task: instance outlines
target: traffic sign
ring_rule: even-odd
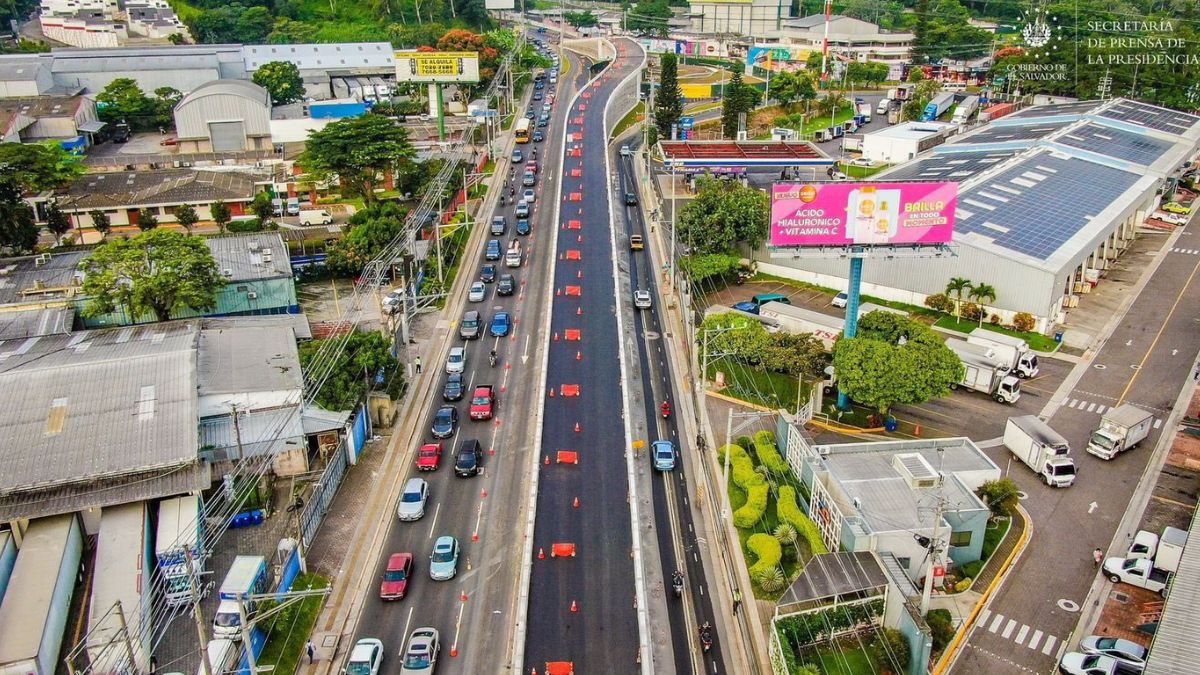
[[[694,123],[694,118],[689,116],[687,117],[681,117],[679,120],[679,127],[685,130],[689,130],[693,127]]]

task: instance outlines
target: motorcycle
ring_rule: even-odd
[[[681,597],[683,592],[684,582],[683,573],[677,572],[673,575],[672,582],[672,587],[676,596],[677,597]]]
[[[668,419],[671,414],[671,407],[668,402],[664,402],[660,407],[660,412],[663,419]]]
[[[699,628],[701,644],[704,652],[709,652],[713,644],[712,631],[710,624],[707,622]]]
[[[497,360],[497,355],[495,351],[492,351],[489,355],[489,362],[491,367],[495,367]]]
[[[502,194],[499,199],[499,204],[502,208],[506,205],[506,196]]]

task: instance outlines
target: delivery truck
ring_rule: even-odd
[[[191,602],[192,586],[192,575],[188,572],[187,561],[190,554],[192,562],[192,571],[197,575],[203,573],[206,560],[204,545],[204,513],[202,500],[199,496],[187,495],[161,501],[158,506],[158,523],[155,541],[157,562],[164,581],[163,590],[164,598],[169,605],[176,606]],[[196,585],[201,589],[205,588],[201,578],[196,578]]]
[[[0,611],[0,675],[54,675],[59,664],[71,602],[79,573],[83,544],[83,536],[78,518],[73,513],[33,520],[26,531]]]
[[[135,673],[150,672],[149,659],[151,652],[151,597],[152,545],[148,506],[146,502],[132,502],[127,504],[102,507],[99,532],[97,536],[86,641],[93,673]],[[115,609],[118,603],[121,609],[119,616]],[[120,630],[123,616],[125,631]]]
[[[1020,380],[1012,374],[1004,363],[997,359],[993,351],[989,348],[974,344],[955,338],[950,338],[945,343],[958,356],[964,367],[964,376],[960,382],[951,385],[952,390],[961,387],[983,393],[1002,403],[1015,403],[1020,397]]]
[[[922,113],[921,121],[928,122],[935,121],[943,114],[947,111],[954,101],[954,95],[948,92],[944,92],[935,96],[925,107]]]
[[[1168,526],[1163,529],[1161,536],[1145,530],[1141,530],[1135,535],[1134,540],[1127,552],[1126,559],[1144,559],[1153,560],[1156,568],[1169,572],[1177,572],[1183,551],[1188,539],[1188,533],[1178,528]]]
[[[1111,408],[1103,414],[1099,428],[1093,432],[1087,444],[1086,451],[1102,459],[1110,460],[1120,453],[1133,448],[1147,438],[1152,428],[1154,416],[1147,412],[1130,404],[1124,404],[1115,408]]]
[[[972,344],[983,346],[991,349],[997,359],[1006,364],[1011,373],[1021,378],[1029,378],[1037,376],[1039,372],[1039,366],[1038,357],[1024,340],[1018,337],[1005,334],[979,327],[973,330],[968,336],[967,341]]]
[[[247,617],[252,616],[256,609],[256,602],[251,596],[266,593],[268,583],[268,576],[266,560],[263,556],[237,556],[219,589],[220,600],[213,623],[213,638],[226,638],[238,641],[241,637],[241,615],[239,608],[239,598]]]
[[[961,125],[966,123],[978,109],[979,105],[979,97],[975,95],[971,95],[966,97],[955,109],[952,119],[952,123]]]
[[[1003,438],[1004,445],[1014,455],[1038,474],[1046,485],[1057,487],[1067,487],[1073,484],[1076,474],[1075,464],[1069,454],[1070,450],[1068,442],[1034,414],[1008,418]]]

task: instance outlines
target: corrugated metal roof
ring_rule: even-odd
[[[76,279],[79,264],[90,255],[90,251],[75,251],[0,259],[0,305],[10,305],[67,298],[77,288]]]
[[[304,313],[275,315],[223,317],[208,317],[201,319],[201,328],[206,329],[214,329],[238,327],[267,326],[286,326],[292,329],[297,340],[312,340],[312,333],[308,318]]]
[[[0,406],[5,412],[0,421],[0,498],[14,492],[113,477],[156,468],[162,470],[196,462],[197,450],[196,347],[200,331],[194,322],[93,331],[85,333],[0,342]]]
[[[304,387],[294,332],[289,326],[259,326],[207,329],[201,330],[198,357],[198,392],[201,397],[216,394],[271,391],[298,391]]]
[[[0,340],[9,340],[50,335],[66,334],[71,331],[75,314],[74,308],[70,306],[59,307],[33,308],[25,310],[0,312]]]
[[[302,420],[305,435],[324,432],[342,428],[349,419],[350,411],[329,411],[314,405],[304,409]]]
[[[16,494],[0,498],[0,520],[11,520],[23,518],[35,518],[139,501],[150,500],[208,489],[212,482],[210,465],[198,462],[166,470],[137,473],[112,479],[96,480]]]
[[[205,417],[199,425],[201,443],[206,448],[220,449],[241,447],[242,458],[304,448],[304,432],[301,415],[297,406],[291,406],[286,408],[259,412],[239,413],[237,427],[234,426],[232,414],[216,417]]]
[[[247,72],[253,72],[266,63],[273,61],[284,61],[293,63],[302,71],[353,68],[374,68],[394,69],[394,48],[387,42],[365,43],[295,44],[273,45],[246,45],[242,47],[243,61]]]
[[[230,79],[220,79],[208,82],[194,89],[183,97],[176,106],[177,109],[194,103],[204,97],[216,95],[227,95],[241,97],[264,105],[269,108],[271,104],[270,95],[265,88],[246,80]]]
[[[231,280],[267,279],[282,277],[291,277],[290,255],[281,235],[276,232],[266,232],[210,237],[205,239],[222,273],[229,271],[225,276]]]
[[[255,183],[269,179],[269,173],[192,169],[165,169],[153,171],[135,171],[85,174],[75,179],[65,191],[59,204],[66,211],[85,211],[93,209],[136,208],[155,206],[210,203],[217,200],[234,201],[248,201],[255,193]]]
[[[1188,541],[1181,556],[1179,569],[1172,579],[1169,593],[1148,658],[1145,675],[1182,675],[1196,673],[1200,651],[1200,614],[1196,610],[1200,603],[1200,520],[1193,515]]]

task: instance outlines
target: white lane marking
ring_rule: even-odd
[[[989,632],[995,633],[1004,619],[1003,615],[996,614],[994,620],[989,628]]]
[[[1087,412],[1093,412],[1096,406],[1096,403],[1090,403],[1087,409]]]
[[[1054,646],[1057,642],[1057,638],[1049,635],[1046,637],[1046,641],[1041,651],[1045,655],[1049,655],[1052,651]]]
[[[981,610],[978,622],[979,625],[986,625],[987,621],[991,614],[991,610],[986,608]]]
[[[1027,625],[1022,625],[1020,631],[1018,631],[1015,641],[1018,645],[1023,645],[1026,638],[1031,628]]]
[[[1016,621],[1010,618],[1001,635],[1003,638],[1008,639],[1017,625],[1018,625]]]
[[[1035,630],[1027,646],[1031,649],[1036,650],[1044,634],[1041,630]]]

